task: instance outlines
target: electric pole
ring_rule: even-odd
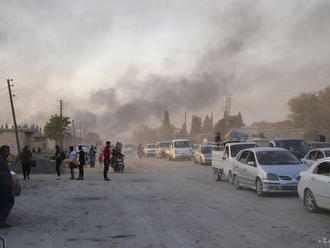
[[[18,156],[20,153],[20,147],[18,131],[17,125],[15,112],[13,100],[13,97],[11,89],[11,83],[13,80],[11,79],[7,79],[8,88],[10,101],[12,112],[13,119],[15,131],[17,147]]]
[[[60,100],[60,116],[62,119],[63,115],[63,100]]]

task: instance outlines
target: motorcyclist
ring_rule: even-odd
[[[120,169],[117,163],[117,158],[123,158],[124,156],[121,152],[122,144],[119,142],[117,142],[115,147],[114,148],[112,152],[113,162],[113,166],[114,172],[120,172]]]

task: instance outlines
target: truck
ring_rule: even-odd
[[[254,142],[230,142],[230,141],[225,143],[220,151],[212,151],[212,167],[214,176],[216,181],[227,180],[228,180],[231,185],[233,182],[233,176],[232,178],[233,172],[233,167],[232,163],[239,151],[250,148],[259,146]]]
[[[177,140],[172,140],[171,143],[170,147],[167,149],[166,148],[166,153],[167,159],[172,160],[191,160],[193,155],[192,152],[192,144],[190,140],[186,139],[175,139]]]

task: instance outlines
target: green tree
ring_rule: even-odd
[[[44,128],[44,132],[46,137],[50,139],[58,141],[56,142],[58,143],[62,143],[63,137],[65,133],[65,132],[70,126],[71,122],[69,117],[63,117],[56,115],[52,115],[50,119],[46,124]]]

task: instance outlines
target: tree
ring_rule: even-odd
[[[46,137],[53,140],[56,140],[57,143],[62,143],[65,132],[70,126],[71,122],[69,117],[63,117],[56,115],[52,115],[50,119],[46,124],[44,128],[44,132]]]
[[[303,128],[307,139],[314,139],[316,135],[323,134],[330,138],[330,110],[329,106],[330,102],[330,86],[324,89],[317,92],[313,92],[303,93],[296,97],[290,99],[288,103],[290,111],[289,119],[293,122],[294,126],[298,128]]]

